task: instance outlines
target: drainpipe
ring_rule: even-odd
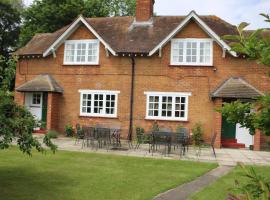
[[[131,57],[132,67],[131,81],[131,85],[130,100],[130,116],[129,129],[129,133],[128,137],[129,141],[132,141],[133,129],[133,112],[134,96],[134,92],[135,76],[135,59],[132,55]]]

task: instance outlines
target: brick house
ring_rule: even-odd
[[[255,149],[259,150],[265,138],[258,131],[254,137],[249,135],[247,130],[235,125],[228,124],[215,109],[222,106],[222,102],[232,101],[236,99],[251,100],[266,93],[270,88],[270,81],[267,75],[267,67],[248,60],[231,51],[227,41],[222,40],[222,36],[230,34],[237,34],[236,27],[215,16],[199,16],[193,11],[186,16],[153,16],[153,10],[154,0],[137,0],[136,17],[85,18],[80,16],[72,23],[53,33],[36,34],[27,45],[16,52],[19,57],[16,73],[16,92],[15,99],[17,103],[27,106],[34,115],[45,124],[47,129],[55,129],[63,133],[64,126],[69,123],[75,124],[80,123],[94,126],[100,124],[108,126],[120,126],[122,131],[122,137],[132,136],[136,125],[142,127],[146,130],[150,130],[155,120],[160,126],[174,130],[181,124],[190,129],[198,122],[203,124],[205,140],[209,142],[214,132],[217,132],[216,147],[221,147],[222,140],[232,140],[246,146],[253,144]]]

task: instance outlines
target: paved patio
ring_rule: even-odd
[[[185,155],[180,158],[179,153],[177,149],[172,151],[172,153],[168,156],[164,155],[162,147],[159,152],[153,154],[148,152],[148,145],[143,145],[137,150],[132,149],[128,149],[128,144],[124,140],[122,143],[124,148],[121,150],[111,150],[107,151],[106,149],[94,149],[87,147],[82,148],[81,141],[75,145],[75,139],[73,138],[60,137],[52,141],[57,145],[59,150],[75,151],[84,152],[92,152],[109,154],[130,156],[143,157],[165,159],[177,159],[194,161],[203,162],[216,162],[220,165],[235,166],[237,162],[241,162],[248,165],[270,165],[270,152],[256,151],[252,151],[244,149],[216,149],[217,158],[215,158],[211,149],[209,148],[203,148],[199,157],[196,150],[193,146],[190,146],[189,150]],[[35,137],[42,139],[43,135],[35,135]]]

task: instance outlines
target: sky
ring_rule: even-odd
[[[155,0],[155,13],[158,15],[187,15],[191,10],[195,10],[199,15],[216,15],[228,22],[237,25],[242,22],[246,22],[250,23],[249,29],[253,29],[265,27],[270,27],[269,23],[264,22],[264,18],[258,15],[261,13],[270,13],[270,0]],[[24,0],[25,5],[30,5],[33,0]]]

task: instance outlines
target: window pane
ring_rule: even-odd
[[[97,57],[98,57],[97,53],[98,51],[98,47],[97,43],[89,43],[88,46],[88,62],[97,62]]]
[[[114,102],[115,98],[115,95],[106,95],[106,114],[114,114],[115,106],[115,100]]]
[[[83,94],[83,99],[82,104],[83,108],[82,106],[82,112],[85,113],[91,113],[91,99],[92,95],[90,94]]]
[[[187,42],[186,45],[186,62],[191,63],[197,62],[197,42]]]
[[[172,117],[172,97],[168,96],[163,96],[162,99],[162,116],[165,117]]]
[[[173,45],[173,62],[183,62],[184,45],[184,43],[182,42],[174,42]]]
[[[206,64],[211,62],[210,53],[211,55],[211,43],[209,42],[201,42],[200,45],[200,63],[204,63]]]
[[[148,115],[151,116],[158,116],[159,114],[158,110],[159,106],[159,96],[149,96],[149,108]]]

